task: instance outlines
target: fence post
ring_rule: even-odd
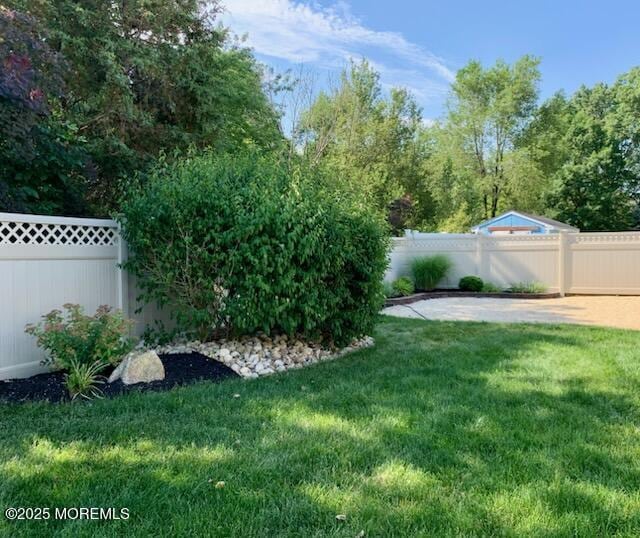
[[[484,255],[485,257],[484,248],[484,237],[482,233],[476,233],[476,249],[475,253],[476,259],[476,275],[483,279],[486,278],[485,264]]]
[[[120,309],[125,317],[129,317],[128,292],[128,272],[121,266],[127,259],[127,245],[125,240],[123,237],[120,224],[118,224],[118,253],[116,273],[117,283],[117,308]]]
[[[559,240],[558,263],[558,283],[559,293],[561,297],[564,297],[567,287],[566,279],[567,267],[567,256],[569,251],[568,246],[568,232],[565,230],[560,230],[558,236]]]

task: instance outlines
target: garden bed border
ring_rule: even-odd
[[[418,301],[432,299],[461,297],[514,299],[549,299],[562,297],[559,292],[541,293],[490,292],[485,293],[481,292],[470,292],[451,290],[446,291],[441,291],[423,292],[417,293],[407,296],[401,297],[387,298],[385,302],[385,307],[410,304]]]

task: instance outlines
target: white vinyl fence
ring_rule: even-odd
[[[125,315],[136,320],[135,333],[139,335],[146,325],[158,319],[167,321],[166,314],[146,305],[140,314],[135,314],[137,290],[135,280],[118,266],[126,257],[126,246],[119,236],[117,223],[111,220],[68,218],[0,213],[0,379],[28,376],[44,370],[40,363],[44,356],[32,337],[24,333],[25,324],[39,322],[42,315],[67,303],[81,304],[89,314],[103,303],[123,310]],[[414,257],[439,253],[448,255],[454,263],[453,272],[443,286],[456,287],[460,277],[472,274],[502,286],[521,281],[541,281],[552,291],[597,294],[640,294],[640,233],[628,232],[489,237],[469,234],[412,234],[394,240],[387,280],[409,273],[409,264]]]
[[[98,306],[105,304],[121,310],[129,317],[136,320],[135,334],[140,334],[146,324],[161,315],[153,308],[147,307],[139,314],[135,314],[136,281],[118,266],[126,258],[126,246],[119,236],[117,223],[111,220],[101,219],[70,218],[0,213],[0,379],[28,376],[45,370],[40,363],[44,356],[35,343],[35,338],[24,333],[25,324],[38,322],[42,315],[67,303],[81,304],[89,314],[93,314]]]
[[[544,235],[504,235],[486,236],[478,234],[429,234],[410,232],[405,237],[394,238],[389,267],[385,279],[389,281],[401,276],[410,274],[410,262],[417,257],[438,254],[446,254],[454,264],[451,273],[441,286],[445,288],[456,288],[460,278],[469,275],[479,276],[486,281],[505,287],[517,282],[537,281],[546,285],[550,292],[581,294],[617,294],[640,295],[640,232],[563,233]]]

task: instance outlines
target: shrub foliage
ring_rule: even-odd
[[[382,277],[386,268],[388,241],[384,223],[328,182],[319,170],[254,154],[217,156],[205,152],[156,169],[145,189],[132,192],[125,203],[120,218],[131,251],[127,267],[138,276],[143,301],[168,305],[179,332],[207,340],[220,331],[238,334],[275,330],[312,336],[327,336],[340,343],[371,330],[374,318],[383,301]]]
[[[127,336],[132,322],[124,318],[121,312],[112,310],[107,306],[100,306],[93,316],[86,315],[80,305],[74,304],[63,304],[64,312],[56,309],[42,316],[42,322],[36,325],[27,325],[25,331],[37,338],[38,346],[43,348],[48,354],[45,364],[51,364],[55,369],[68,370],[77,369],[78,364],[90,365],[98,362],[105,367],[110,364],[115,366],[133,347],[133,341]]]
[[[479,292],[483,290],[484,282],[480,277],[474,276],[465,276],[460,279],[459,284],[459,289],[464,291]]]
[[[446,277],[452,267],[452,263],[448,257],[444,255],[435,255],[413,259],[411,265],[411,269],[416,289],[425,291],[429,291],[434,289],[442,279]]]
[[[504,291],[500,287],[490,282],[483,282],[483,286],[481,291],[484,293],[498,293],[502,291]]]
[[[400,277],[393,281],[392,285],[393,289],[397,295],[402,296],[406,296],[410,295],[414,293],[414,286],[413,281],[408,277],[404,276]]]
[[[533,294],[540,293],[545,293],[548,288],[544,283],[533,281],[531,282],[520,282],[514,283],[509,286],[508,291],[514,293],[529,293]]]

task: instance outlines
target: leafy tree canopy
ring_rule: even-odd
[[[54,142],[69,136],[72,146],[81,146],[86,156],[86,170],[83,178],[89,190],[89,198],[97,211],[107,211],[115,206],[124,183],[149,167],[161,152],[172,153],[190,147],[210,147],[221,151],[249,146],[270,149],[283,141],[277,123],[277,115],[262,87],[261,71],[250,51],[232,42],[226,30],[214,23],[220,8],[216,1],[186,0],[135,0],[124,2],[104,2],[100,0],[16,0],[3,13],[3,24],[11,29],[1,51],[5,66],[12,58],[33,67],[32,84],[57,113],[31,119],[41,129],[52,124]],[[18,115],[21,121],[33,112],[16,106],[0,93],[2,112]],[[39,197],[46,197],[47,180],[32,174]],[[65,72],[56,71],[52,58],[62,58],[69,67]],[[8,141],[7,146],[20,147],[22,138],[16,132]],[[16,23],[28,17],[30,29],[20,34]],[[43,81],[62,79],[65,92]],[[2,179],[6,182],[12,171],[4,169]],[[58,157],[55,151],[53,156],[43,156],[42,162]]]
[[[386,212],[390,206],[396,208],[409,200],[411,208],[409,220],[419,220],[430,211],[431,201],[429,191],[421,186],[423,176],[421,168],[425,155],[426,148],[420,135],[422,123],[421,111],[412,96],[405,89],[393,88],[388,95],[383,94],[378,73],[365,61],[353,63],[342,74],[339,86],[330,92],[321,92],[303,116],[297,132],[301,133],[304,153],[314,163],[322,162],[326,166],[335,171],[335,175],[348,183],[354,191],[367,200],[373,210]]]
[[[640,114],[640,70],[636,68],[618,79],[613,85],[598,84],[592,88],[581,87],[569,100],[559,93],[541,106],[536,118],[522,143],[532,147],[540,168],[553,181],[547,196],[548,212],[558,218],[586,230],[624,230],[637,226],[637,210],[640,199],[640,129],[638,121]]]
[[[459,167],[471,169],[480,191],[484,218],[494,217],[504,206],[503,199],[509,195],[509,191],[516,192],[513,182],[522,175],[521,167],[527,168],[526,155],[510,155],[518,136],[531,120],[536,107],[540,75],[538,67],[539,60],[529,56],[524,56],[511,66],[500,60],[493,66],[485,69],[478,61],[472,61],[459,71],[453,84],[448,116],[445,124],[459,149],[456,161]]]

